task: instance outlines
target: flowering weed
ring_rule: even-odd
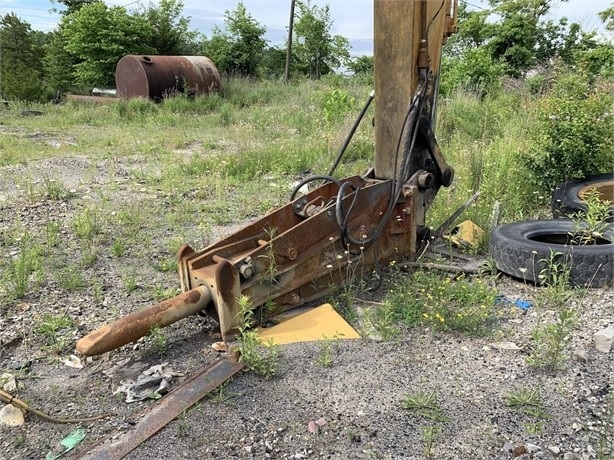
[[[457,331],[465,334],[481,336],[489,333],[502,311],[495,303],[496,291],[478,278],[473,279],[465,277],[453,278],[429,272],[418,271],[412,274],[409,282],[400,285],[389,293],[386,301],[392,306],[396,319],[403,322],[409,326],[414,326],[420,324],[427,325],[433,329],[447,331]]]

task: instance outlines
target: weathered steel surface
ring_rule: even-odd
[[[399,169],[402,155],[397,153],[400,133],[403,129],[405,117],[413,94],[415,94],[419,79],[418,67],[425,63],[434,80],[438,77],[441,47],[447,36],[455,30],[456,0],[424,0],[420,1],[374,0],[374,81],[376,98],[375,129],[376,154],[374,167],[376,177],[382,179],[395,179],[395,174]],[[429,94],[430,100],[435,97],[435,84]],[[425,54],[421,48],[426,43]],[[433,112],[434,104],[428,111]]]
[[[128,55],[121,58],[116,67],[115,79],[118,96],[124,99],[139,97],[149,98],[158,101],[174,93],[186,93],[194,95],[206,94],[217,91],[220,85],[220,75],[215,65],[209,58],[202,56],[160,56]]]
[[[164,327],[204,309],[209,303],[211,299],[208,288],[204,286],[199,286],[177,296],[126,316],[110,324],[104,326],[92,332],[78,341],[76,347],[79,352],[85,355],[97,355],[114,349],[143,337],[154,327]]]
[[[115,440],[106,442],[95,447],[84,454],[79,458],[94,460],[120,460],[146,440],[155,434],[182,413],[242,369],[244,364],[231,359],[221,359],[186,381],[158,401],[140,418],[133,429],[121,435]]]
[[[335,199],[342,199],[348,233],[356,240],[362,240],[371,235],[383,219],[391,197],[392,181],[368,180],[357,176],[340,181],[350,183],[359,190],[342,198],[337,196],[339,186],[331,182],[256,221],[224,239],[200,251],[184,248],[179,253],[179,269],[183,290],[200,285],[210,286],[215,310],[207,309],[219,321],[224,339],[231,337],[239,324],[237,300],[240,294],[248,296],[255,307],[269,302],[275,305],[275,312],[281,312],[311,301],[339,288],[377,263],[384,263],[397,258],[414,256],[416,248],[417,201],[413,198],[416,187],[407,186],[384,225],[380,236],[373,244],[355,245],[346,243],[336,215]],[[220,264],[224,265],[227,276],[219,276]],[[306,213],[305,207],[314,208]]]

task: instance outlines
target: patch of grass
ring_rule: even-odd
[[[71,198],[73,194],[64,184],[57,180],[49,178],[48,176],[44,176],[43,181],[44,195],[49,199],[55,201],[62,201]]]
[[[72,223],[72,228],[76,236],[88,242],[93,241],[96,236],[101,234],[103,230],[101,219],[98,212],[95,209],[85,208],[81,213],[77,214]]]
[[[557,309],[561,308],[567,304],[574,294],[569,282],[570,269],[562,253],[551,250],[547,258],[539,260],[539,264],[543,266],[538,277],[542,287],[536,296],[536,300],[539,305],[548,306]]]
[[[152,293],[153,297],[156,302],[160,302],[171,298],[179,294],[182,291],[176,287],[169,288],[165,288],[161,286],[155,286]]]
[[[418,392],[407,394],[402,401],[402,407],[411,414],[433,421],[444,421],[445,419],[439,404],[437,393],[434,389],[430,391]]]
[[[35,327],[35,331],[43,337],[46,345],[50,347],[58,353],[67,348],[72,341],[72,335],[68,335],[74,328],[74,320],[65,313],[59,314],[44,314]]]
[[[0,293],[4,292],[7,297],[11,299],[19,299],[24,297],[30,285],[32,274],[38,270],[42,264],[42,251],[34,242],[32,235],[26,231],[15,239],[19,249],[17,254],[9,259],[5,271],[0,278]]]
[[[222,404],[222,403],[234,405],[231,401],[242,394],[238,392],[230,392],[227,388],[230,381],[227,381],[208,394],[207,397],[209,400],[217,404]]]
[[[81,264],[85,267],[93,267],[98,258],[98,250],[99,250],[97,246],[92,245],[88,246],[81,251]]]
[[[421,426],[420,425],[419,430],[423,445],[425,457],[430,460],[435,458],[434,455],[434,450],[436,442],[440,436],[440,426],[433,424]]]
[[[419,325],[425,325],[435,330],[458,332],[473,336],[481,336],[490,334],[496,326],[500,318],[505,312],[495,304],[496,291],[479,278],[471,279],[466,277],[452,278],[431,272],[417,271],[412,274],[408,282],[395,282],[395,287],[390,290],[386,297],[386,302],[392,310],[392,316],[397,320],[411,327]]]
[[[322,365],[324,367],[330,367],[334,364],[333,353],[333,349],[337,343],[342,334],[336,334],[331,338],[330,338],[323,334],[323,340],[318,342],[319,352],[316,360],[318,364]]]
[[[506,406],[511,408],[516,411],[534,417],[542,419],[550,417],[544,407],[544,404],[538,387],[526,388],[521,388],[523,387],[509,390],[504,396],[504,401]]]
[[[147,341],[150,347],[154,352],[158,353],[162,353],[165,351],[168,344],[168,334],[164,328],[156,327],[152,327],[147,335]]]
[[[114,239],[111,245],[111,253],[113,257],[120,258],[126,253],[126,244],[124,240],[120,238],[115,238],[117,239]]]
[[[128,293],[135,291],[139,286],[138,281],[136,277],[132,275],[126,275],[121,278],[124,291]]]
[[[395,312],[390,303],[386,303],[379,306],[369,309],[366,315],[366,318],[373,328],[374,331],[381,340],[386,341],[398,339],[401,333],[401,329],[395,321]]]
[[[48,221],[45,226],[45,232],[44,239],[45,237],[44,248],[44,254],[48,256],[52,255],[60,240],[60,224],[53,221]]]
[[[68,291],[77,291],[83,289],[86,285],[85,277],[80,269],[76,267],[71,267],[60,271],[58,274],[57,280],[60,287]]]

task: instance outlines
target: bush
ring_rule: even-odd
[[[493,59],[486,49],[482,48],[466,50],[460,57],[454,58],[450,58],[444,57],[441,67],[441,71],[440,94],[444,97],[449,96],[455,89],[464,89],[472,91],[482,95],[497,92],[501,86],[501,79],[506,73],[507,68],[506,64],[497,60]]]
[[[548,192],[558,184],[573,179],[600,173],[611,170],[614,147],[611,141],[611,136],[614,131],[614,117],[612,113],[614,99],[609,91],[599,87],[593,88],[589,86],[588,79],[580,74],[562,76],[554,87],[552,93],[537,102],[536,123],[532,135],[534,142],[533,147],[522,156],[523,160],[531,172],[533,182],[544,192]]]

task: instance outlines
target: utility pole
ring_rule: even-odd
[[[284,79],[285,83],[289,81],[290,64],[291,56],[292,41],[293,31],[294,13],[295,7],[295,0],[291,0],[291,5],[289,22],[289,26],[288,41],[286,58]]]

